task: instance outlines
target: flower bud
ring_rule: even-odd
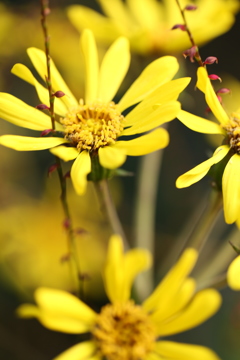
[[[52,172],[53,173],[58,167],[58,164],[54,164],[50,166],[48,170],[48,176],[50,176]]]
[[[193,11],[197,9],[198,7],[195,5],[189,5],[185,6],[184,10],[191,11]]]
[[[231,92],[231,90],[227,88],[222,88],[216,91],[218,92],[215,93],[220,94],[227,94]]]
[[[50,109],[47,105],[43,104],[40,104],[35,107],[36,108],[39,110],[49,110]]]
[[[183,31],[186,31],[186,25],[181,24],[177,24],[175,25],[170,29],[172,30],[179,29]]]
[[[203,63],[205,65],[209,65],[215,63],[215,62],[218,63],[218,61],[217,57],[211,56],[209,57],[207,57]]]
[[[220,80],[218,81],[222,82],[222,80],[218,75],[214,74],[211,74],[207,76],[212,80]]]
[[[42,131],[40,135],[42,137],[47,135],[51,133],[52,132],[54,132],[53,129],[47,129],[43,131]]]
[[[54,93],[53,96],[58,97],[56,98],[60,98],[66,95],[65,94],[65,93],[61,91],[58,91]]]

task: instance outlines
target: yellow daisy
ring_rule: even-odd
[[[69,18],[75,27],[81,32],[84,27],[91,28],[98,40],[107,44],[121,35],[126,36],[130,41],[132,50],[142,54],[157,53],[174,53],[185,50],[190,47],[189,39],[186,33],[179,31],[171,31],[172,26],[183,22],[175,0],[165,0],[161,1],[155,0],[127,0],[124,2],[121,0],[97,0],[106,16],[104,16],[87,7],[79,5],[72,5],[68,7],[67,11]],[[239,0],[197,0],[193,2],[197,7],[197,11],[190,11],[186,14],[188,23],[196,43],[201,45],[229,30],[235,21],[234,15],[239,11]],[[181,0],[182,9],[190,2],[186,0]]]
[[[115,169],[119,167],[125,162],[127,155],[136,156],[141,156],[165,147],[170,140],[166,129],[159,128],[149,133],[149,131],[175,118],[180,110],[180,103],[176,100],[179,94],[189,83],[190,78],[171,80],[178,70],[179,65],[175,57],[167,56],[158,59],[151,63],[140,75],[117,104],[112,101],[129,67],[130,57],[128,40],[123,37],[116,40],[106,53],[99,69],[97,50],[94,37],[90,30],[84,30],[80,40],[85,62],[86,74],[85,99],[77,101],[65,83],[52,61],[51,66],[53,91],[64,91],[65,96],[55,99],[55,112],[59,116],[56,122],[57,133],[62,132],[64,138],[55,136],[47,137],[28,137],[9,135],[0,136],[0,144],[20,151],[50,149],[52,153],[66,161],[76,159],[72,166],[71,173],[73,184],[78,194],[83,194],[86,188],[87,176],[92,171],[92,165],[109,169]],[[19,126],[35,130],[45,130],[51,128],[50,116],[28,105],[10,94],[0,93],[0,117]],[[12,70],[14,74],[31,84],[35,86],[40,100],[43,104],[49,105],[48,92],[36,79],[28,68],[21,64],[16,64]],[[27,52],[34,66],[41,77],[45,80],[46,68],[46,60],[44,52],[35,48],[29,48]],[[119,137],[136,135],[147,132],[147,134],[132,140],[119,140]],[[123,112],[130,107],[139,104],[125,116]]]
[[[227,163],[223,173],[222,181],[222,185],[224,212],[226,222],[230,224],[234,222],[238,219],[240,210],[240,184],[239,180],[240,176],[240,109],[235,112],[228,115],[223,108],[218,99],[214,91],[205,68],[202,67],[198,69],[198,78],[197,87],[205,94],[206,102],[216,118],[219,122],[219,124],[191,114],[182,110],[178,116],[179,120],[192,130],[208,134],[220,134],[224,136],[224,145],[222,145],[216,149],[212,157],[181,176],[177,180],[175,185],[179,188],[183,188],[189,186],[203,178],[208,172],[212,165],[219,163],[222,159],[226,157]]]
[[[103,272],[103,276],[106,292],[111,303],[101,308],[99,315],[76,297],[64,291],[46,288],[40,288],[36,290],[35,295],[37,306],[29,304],[23,304],[18,310],[18,314],[22,317],[36,317],[43,325],[52,330],[76,334],[90,332],[91,340],[77,344],[55,358],[55,360],[76,360],[89,359],[99,360],[104,358],[108,360],[145,360],[219,360],[218,356],[211,350],[202,346],[186,344],[180,344],[172,341],[162,340],[162,337],[179,333],[195,327],[208,319],[219,309],[221,302],[221,295],[214,289],[206,289],[196,292],[196,283],[189,275],[197,260],[197,252],[192,248],[186,249],[179,260],[153,292],[141,305],[137,305],[130,297],[132,284],[137,274],[149,267],[151,260],[150,255],[146,250],[136,249],[131,250],[124,254],[122,242],[120,236],[114,235],[110,240],[105,268]]]

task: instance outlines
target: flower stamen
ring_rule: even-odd
[[[240,117],[238,113],[232,113],[230,117],[229,122],[228,124],[223,126],[227,133],[229,145],[236,153],[240,154]]]

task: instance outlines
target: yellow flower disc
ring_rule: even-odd
[[[230,116],[229,122],[228,124],[221,126],[226,130],[227,134],[229,143],[229,145],[234,151],[236,153],[240,154],[240,114],[234,113]]]
[[[85,104],[81,99],[79,105],[71,108],[65,118],[61,119],[61,123],[65,126],[65,137],[75,145],[79,151],[86,150],[93,151],[101,147],[114,144],[117,138],[123,130],[124,117],[117,109],[115,102],[103,103],[99,101],[89,104]]]
[[[95,341],[100,354],[110,360],[136,360],[143,359],[153,348],[157,336],[156,335],[154,327],[148,315],[144,311],[142,307],[135,305],[133,301],[128,301],[123,303],[118,303],[104,306],[101,311],[97,319],[95,328],[92,332]]]

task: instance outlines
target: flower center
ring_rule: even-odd
[[[156,337],[156,333],[148,315],[143,310],[140,306],[135,305],[131,300],[122,304],[118,303],[116,304],[104,306],[101,311],[98,317],[95,328],[92,332],[100,354],[110,360],[137,360],[144,359],[147,354],[152,350]]]
[[[232,113],[230,117],[229,122],[228,124],[223,126],[224,129],[226,130],[230,147],[237,153],[240,153],[240,121],[239,114],[235,113]]]
[[[97,101],[91,104],[85,104],[81,98],[79,105],[71,108],[65,117],[60,120],[65,127],[65,137],[75,145],[79,151],[86,150],[92,151],[104,146],[114,144],[117,138],[123,130],[123,125],[124,117],[117,109],[115,102],[104,103]]]

